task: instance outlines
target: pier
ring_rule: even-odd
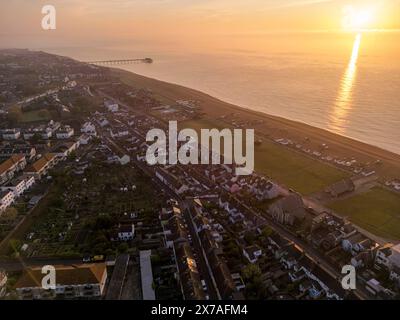
[[[142,58],[138,59],[125,59],[105,60],[91,61],[87,61],[85,62],[89,64],[102,65],[109,65],[124,64],[128,64],[145,63],[149,64],[153,63],[153,59],[149,58]]]

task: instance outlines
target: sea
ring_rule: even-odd
[[[155,61],[151,64],[131,64],[114,66],[145,76],[197,89],[225,101],[254,110],[301,122],[367,143],[400,154],[400,32],[375,31],[359,33],[285,33],[232,36],[225,36],[218,41],[211,43],[204,41],[183,43],[172,41],[161,44],[147,43],[142,41],[104,46],[49,48],[41,48],[49,52],[65,55],[83,61],[150,57]]]

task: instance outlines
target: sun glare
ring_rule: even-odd
[[[346,6],[343,10],[344,13],[343,22],[342,24],[344,29],[350,31],[357,31],[368,28],[371,24],[373,20],[374,16],[374,12],[373,8],[356,8],[352,6]]]

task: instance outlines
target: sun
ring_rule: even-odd
[[[356,8],[352,6],[346,6],[343,10],[344,14],[342,24],[344,30],[351,31],[357,31],[368,28],[371,24],[373,20],[374,16],[374,12],[373,8]]]

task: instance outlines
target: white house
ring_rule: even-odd
[[[31,175],[27,175],[25,174],[21,176],[12,180],[6,184],[0,187],[1,192],[2,191],[12,191],[14,194],[14,199],[18,198],[21,195],[33,185],[35,181],[34,177]]]
[[[96,136],[97,134],[95,124],[94,126],[91,122],[88,122],[84,123],[81,129],[81,132],[87,134],[87,135],[91,135]]]
[[[66,142],[61,145],[60,145],[55,149],[53,150],[57,155],[61,159],[66,157],[79,148],[79,140],[77,141],[72,141]]]
[[[80,146],[81,145],[87,145],[90,141],[92,136],[88,134],[84,133],[86,134],[82,134],[79,139]]]
[[[18,197],[25,191],[26,187],[25,180],[20,178],[17,178],[10,181],[6,184],[0,187],[1,191],[11,191],[14,193],[14,197],[17,198]]]
[[[121,156],[123,157],[118,157],[119,161],[119,162],[121,165],[125,165],[129,163],[130,161],[130,156],[129,156],[125,154],[126,155]]]
[[[110,130],[110,134],[112,137],[116,137],[119,138],[124,137],[129,135],[129,131],[126,129],[122,129],[120,130],[119,130],[115,133],[114,134],[112,130]]]
[[[119,108],[119,105],[113,101],[108,100],[104,102],[104,105],[108,111],[113,112],[118,112]]]
[[[65,126],[61,127],[57,130],[56,135],[57,139],[67,139],[71,138],[74,134],[74,129],[69,126]]]
[[[134,224],[130,224],[132,225],[121,225],[118,229],[118,240],[121,241],[126,241],[133,240],[135,232],[135,229]]]
[[[42,139],[46,140],[52,137],[52,132],[51,130],[43,129],[29,129],[25,131],[24,130],[23,136],[25,140],[29,140],[33,138],[36,134],[38,136]]]
[[[363,247],[366,246],[366,242],[364,245],[364,241],[367,240],[362,234],[358,233],[355,234],[342,240],[342,246],[343,250],[350,253],[354,256],[358,254],[360,252],[368,248]]]
[[[25,190],[27,190],[31,188],[34,184],[35,183],[35,179],[34,176],[30,175],[25,175],[25,174],[20,177],[23,178],[25,182]]]
[[[262,250],[256,245],[252,245],[254,246],[250,246],[243,249],[243,254],[247,259],[249,262],[253,264],[257,262],[258,258],[262,255]]]
[[[0,213],[7,209],[14,201],[15,199],[14,193],[13,192],[8,190],[9,191],[4,191],[0,192]]]
[[[5,140],[16,140],[20,138],[21,137],[21,133],[20,129],[4,129],[6,130],[2,130],[2,138]]]
[[[16,173],[24,169],[27,163],[26,158],[24,155],[18,154],[14,154],[16,155],[13,155],[8,159],[0,164],[0,184],[2,184],[10,180],[14,177]]]
[[[393,246],[393,244],[389,243],[387,244],[384,245],[384,246],[377,249],[375,259],[375,267],[379,270],[382,266],[388,268],[389,270],[390,266],[390,262],[389,257],[391,254],[391,249]]]
[[[98,122],[101,127],[105,127],[105,126],[109,125],[109,121],[105,118],[101,118],[103,119],[98,120]]]

